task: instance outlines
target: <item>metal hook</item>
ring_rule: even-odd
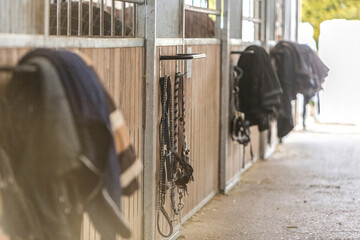
[[[0,72],[20,72],[31,73],[35,73],[39,70],[38,69],[36,66],[32,65],[22,65],[14,67],[10,66],[0,66]]]

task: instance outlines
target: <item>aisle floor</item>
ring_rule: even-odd
[[[226,195],[218,195],[184,225],[178,239],[204,240],[257,239],[360,239],[360,134],[353,132],[351,128],[323,128],[319,131],[294,132],[279,145],[275,153],[269,160],[259,161],[247,172],[242,176],[240,184]],[[328,131],[337,132],[332,134]]]

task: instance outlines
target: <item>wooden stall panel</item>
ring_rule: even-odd
[[[172,46],[170,47],[157,47],[156,56],[156,61],[158,69],[156,78],[157,84],[157,89],[156,96],[157,94],[156,103],[156,108],[155,110],[157,118],[157,126],[159,126],[161,119],[161,104],[160,81],[160,77],[164,77],[166,75],[171,75],[172,85],[172,89],[174,89],[174,81],[176,70],[176,61],[161,61],[161,68],[162,70],[160,74],[160,60],[159,62],[160,50],[162,55],[175,55],[177,50],[176,46]],[[159,180],[160,150],[159,129],[157,129],[156,134],[157,143],[156,144],[157,151],[156,164],[156,168],[155,181],[157,185],[155,189],[156,189],[156,212],[158,211],[158,203],[159,197],[158,193],[159,187]],[[155,213],[155,239],[160,239],[164,238],[158,233],[157,225],[159,220],[159,227],[164,234],[169,234],[170,228],[162,214],[161,213],[159,219]],[[166,201],[165,208],[169,215],[171,219],[179,219],[172,211],[170,205],[169,192],[168,190],[166,197]],[[181,53],[182,51],[182,47],[178,45],[178,52]],[[173,221],[174,227],[180,222],[178,221]],[[181,68],[182,64],[179,60],[179,70],[183,69]],[[175,199],[178,198],[176,193]]]
[[[143,129],[142,125],[143,119],[143,111],[142,107],[143,95],[142,77],[143,73],[143,48],[138,47],[132,48],[78,49],[68,49],[77,52],[81,52],[91,58],[95,68],[104,86],[113,98],[116,104],[122,111],[129,130],[131,139],[138,157],[143,158],[142,147],[143,149]],[[142,185],[131,197],[122,197],[122,210],[124,215],[133,231],[132,240],[142,239],[142,226],[143,204]],[[0,49],[0,65],[16,65],[17,61],[30,49]],[[88,216],[85,213],[82,228],[83,228],[81,240],[100,240],[100,236],[96,232],[91,223]],[[0,73],[0,82],[4,82],[9,77]],[[138,180],[141,185],[142,182],[142,175]]]
[[[207,55],[206,59],[192,60],[192,76],[188,85],[190,89],[187,88],[187,108],[192,110],[187,112],[190,119],[188,135],[192,164],[194,168],[194,182],[189,185],[189,195],[185,200],[185,207],[183,213],[186,218],[193,214],[193,210],[206,201],[212,195],[217,192],[218,188],[219,155],[220,119],[220,45],[200,45],[196,46],[188,46],[193,53],[204,53]]]
[[[138,47],[132,48],[96,49],[78,49],[93,60],[95,68],[104,86],[113,98],[115,103],[123,113],[128,128],[130,133],[130,138],[138,155],[142,160],[143,136],[143,130],[142,126],[143,118],[143,111],[142,107],[143,95],[142,77],[143,69],[143,48]],[[133,235],[131,239],[135,240],[142,239],[142,226],[143,202],[142,189],[141,188],[129,197],[122,196],[122,210],[124,215],[133,231]],[[95,233],[93,238],[84,236],[83,240],[98,240]],[[90,224],[88,228],[84,227],[84,231],[88,230],[92,232]],[[142,184],[142,176],[139,176],[138,182]]]
[[[260,158],[260,133],[258,130],[257,126],[252,126],[250,129],[251,133],[250,137],[251,141],[251,145],[245,146],[235,143],[233,143],[229,133],[228,156],[226,166],[226,176],[227,184],[229,184],[233,181],[239,178],[240,174],[244,167],[248,166],[251,162],[255,161]],[[238,60],[241,55],[235,54],[231,56],[231,64],[237,65]],[[245,46],[231,46],[231,51],[241,51],[245,49]],[[250,148],[252,148],[253,154],[252,158],[250,152],[251,152]],[[245,160],[243,155],[245,150]]]
[[[186,128],[187,144],[191,154],[191,163],[194,169],[194,177],[195,181],[190,183],[188,189],[189,195],[184,197],[183,202],[185,206],[183,210],[183,220],[187,219],[199,205],[218,189],[219,126],[220,110],[219,104],[220,90],[220,45],[203,45],[201,46],[186,46],[191,48],[193,53],[206,53],[207,59],[192,60],[192,77],[185,80],[186,109]],[[174,86],[174,78],[176,71],[176,61],[162,61],[162,69],[161,76],[168,75],[172,75],[172,83]],[[176,55],[176,45],[169,47],[157,47],[157,61],[159,64],[159,52],[161,48],[161,55]],[[174,224],[174,229],[178,229],[180,221],[179,216],[176,216],[171,212],[169,196],[169,192],[166,197],[166,208],[172,219],[175,219]],[[164,218],[160,216],[160,227],[164,233],[168,233],[169,229]],[[158,124],[160,122],[161,113],[160,106],[160,87],[158,88],[157,107]],[[156,182],[158,183],[159,159],[159,142],[157,146],[158,151],[157,162]],[[179,61],[179,70],[185,72],[182,61]],[[156,228],[156,239],[162,239],[162,238]],[[182,46],[178,46],[178,52],[182,53]],[[160,74],[158,71],[157,81],[159,81]],[[178,195],[176,194],[176,203],[178,203]]]

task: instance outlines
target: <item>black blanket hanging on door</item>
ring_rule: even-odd
[[[269,124],[271,117],[276,115],[280,104],[280,99],[282,91],[278,78],[272,66],[270,57],[263,47],[253,45],[246,48],[244,52],[250,53],[252,54],[242,54],[238,62],[237,66],[243,70],[243,75],[238,84],[240,103],[240,109],[245,115],[245,120],[249,121],[250,125],[257,125],[260,131],[263,131],[270,128]]]
[[[271,53],[272,57],[275,61],[275,67],[284,93],[282,97],[278,120],[278,137],[282,138],[288,134],[294,127],[291,101],[296,99],[298,94],[302,94],[304,97],[304,110],[306,104],[308,104],[309,100],[313,97],[322,89],[322,85],[327,77],[329,69],[309,46],[293,42],[281,41],[272,49]]]
[[[40,49],[29,53],[21,60],[20,65],[30,64],[37,67],[38,71],[33,74],[15,72],[13,77],[6,90],[7,105],[6,120],[2,115],[6,128],[1,129],[1,142],[4,147],[1,151],[2,163],[7,159],[14,171],[6,171],[7,175],[13,175],[15,184],[20,190],[18,196],[27,196],[21,199],[21,207],[6,208],[10,210],[4,213],[6,231],[13,237],[24,239],[37,239],[42,240],[53,239],[66,240],[79,239],[82,219],[84,211],[88,212],[94,225],[104,240],[114,240],[117,233],[126,238],[130,236],[131,232],[120,210],[121,182],[120,166],[123,158],[118,158],[114,143],[112,128],[109,109],[106,95],[94,71],[77,55],[71,52]],[[2,196],[5,206],[12,206],[10,193]],[[128,195],[135,190],[137,186],[129,188],[134,181],[128,177],[127,190]],[[33,221],[29,222],[27,217],[18,218],[30,214]],[[24,151],[19,151],[19,145],[25,147]],[[133,152],[132,148],[125,148],[124,151]],[[26,212],[22,207],[31,210]],[[17,224],[21,220],[25,224]],[[126,156],[136,156],[132,153]]]

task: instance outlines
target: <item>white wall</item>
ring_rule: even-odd
[[[346,20],[329,20],[320,24],[319,54],[322,60],[327,64],[330,69],[330,73],[324,85],[324,91],[321,95],[321,111],[320,120],[324,122],[347,123],[360,123],[360,36],[360,21],[354,20],[350,21]]]

